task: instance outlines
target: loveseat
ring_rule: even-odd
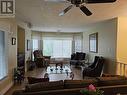
[[[96,86],[98,88],[104,91],[104,95],[116,95],[118,93],[123,93],[121,94],[127,93],[127,78],[122,76],[104,76],[102,77],[96,77],[92,78],[88,77],[83,80],[66,80],[62,81],[64,80],[49,82],[44,82],[33,84],[27,85],[25,89],[23,90],[17,90],[13,92],[13,95],[81,95],[80,90],[86,87],[90,84],[92,84]]]

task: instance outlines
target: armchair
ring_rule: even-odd
[[[92,68],[91,69],[95,67],[99,59],[99,56],[95,56],[93,63],[90,64],[89,62],[88,68]]]
[[[70,66],[73,65],[75,65],[75,67],[82,65],[85,61],[85,59],[86,53],[81,52],[78,52],[74,53],[71,55]]]
[[[84,68],[83,73],[83,80],[85,76],[92,77],[100,77],[101,74],[103,69],[104,59],[103,57],[99,57],[99,59],[96,55],[95,59],[96,59],[95,63],[91,65],[86,68]]]
[[[47,66],[50,62],[50,57],[52,56],[43,56],[43,54],[41,50],[36,50],[33,52],[34,56],[34,60],[36,64],[37,67],[43,67]]]

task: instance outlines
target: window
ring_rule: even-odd
[[[89,51],[92,52],[97,53],[98,51],[98,33],[92,33],[94,34],[90,34],[89,37]]]
[[[79,40],[75,40],[75,52],[81,52],[82,50],[82,42],[79,38]]]
[[[81,52],[82,50],[82,36],[80,35],[75,35],[73,41],[74,39],[74,52]]]
[[[44,39],[43,42],[43,54],[46,55],[50,56],[54,58],[60,58],[58,57],[66,58],[70,57],[72,52],[72,40],[70,39]]]
[[[7,57],[5,57],[6,55],[5,49],[6,51],[5,42],[5,32],[1,31],[0,32],[0,80],[7,76],[7,63],[5,58]]]
[[[33,51],[39,49],[39,41],[37,39],[33,39]]]

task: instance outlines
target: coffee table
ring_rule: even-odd
[[[61,69],[61,66],[56,66],[58,67],[54,66],[49,66],[48,68],[47,66],[47,71],[45,71],[49,74],[68,74],[72,72],[69,66],[63,66]]]
[[[51,82],[52,81],[60,80],[71,79],[71,81],[74,77],[74,75],[69,66],[63,66],[62,68],[59,66],[55,67],[57,66],[48,66],[45,74],[47,74]]]

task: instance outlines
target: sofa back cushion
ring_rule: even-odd
[[[74,53],[72,54],[71,55],[71,60],[75,60],[76,58],[76,54]]]
[[[86,54],[82,52],[76,52],[76,60],[85,60],[85,56]]]
[[[62,80],[60,81],[56,81],[48,82],[44,82],[32,84],[26,85],[26,87],[25,91],[27,92],[31,92],[44,91],[52,90],[63,89],[64,88],[64,84]]]
[[[81,88],[88,87],[88,85],[92,84],[96,86],[97,86],[97,80],[95,79],[87,79],[83,80],[66,80],[64,81],[64,85],[65,89],[77,88]]]
[[[49,78],[41,78],[31,77],[27,77],[29,85],[30,84],[32,84],[42,82],[48,82],[49,80]]]
[[[127,78],[126,77],[118,76],[120,77],[116,76],[118,77],[100,77],[96,78],[98,79],[98,86],[108,86],[121,85],[127,84]]]

